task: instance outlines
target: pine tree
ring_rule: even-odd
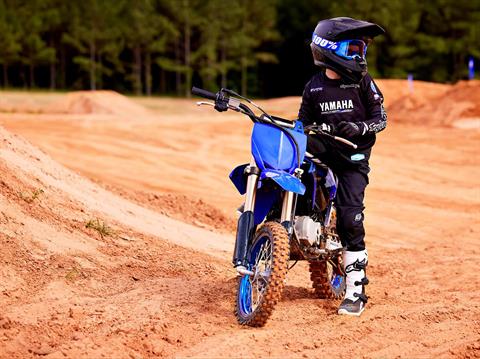
[[[20,39],[21,35],[20,26],[18,22],[18,18],[12,15],[14,14],[12,9],[14,8],[10,2],[6,0],[0,0],[0,50],[0,64],[2,64],[3,82],[3,87],[9,87],[9,77],[8,73],[9,66],[18,60],[21,49]]]
[[[21,59],[22,64],[28,67],[29,73],[29,88],[36,88],[35,69],[39,65],[48,64],[55,60],[56,50],[54,46],[49,46],[45,40],[45,36],[48,31],[50,24],[54,24],[57,20],[58,16],[56,9],[49,6],[48,2],[41,0],[32,0],[24,3],[20,3],[15,12],[19,18],[19,23],[21,31],[21,35],[20,40],[22,44]]]
[[[123,66],[118,57],[124,47],[124,43],[122,35],[122,29],[120,25],[123,20],[120,15],[124,9],[125,5],[125,0],[84,0],[72,2],[70,27],[68,32],[64,34],[63,41],[76,49],[78,55],[74,57],[73,62],[80,67],[82,72],[88,73],[90,89],[94,90],[102,86],[103,75],[109,77],[116,71],[123,72]]]

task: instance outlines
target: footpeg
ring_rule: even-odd
[[[235,268],[239,274],[243,276],[244,275],[248,275],[253,276],[254,274],[254,272],[247,269],[246,267],[242,266],[237,266]]]
[[[342,244],[338,241],[330,238],[327,238],[326,243],[326,249],[329,251],[333,251],[341,249],[343,249],[343,248]]]

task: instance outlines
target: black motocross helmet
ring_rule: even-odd
[[[335,71],[345,79],[357,83],[366,75],[367,71],[366,50],[368,45],[374,37],[385,33],[384,29],[376,24],[347,17],[338,17],[320,21],[315,28],[310,46],[312,51],[315,65]]]

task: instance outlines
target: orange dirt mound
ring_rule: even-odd
[[[218,316],[212,321],[206,307],[192,307],[190,301],[181,298],[203,298],[201,303],[211,303],[215,306],[228,306],[229,269],[218,259],[161,239],[170,237],[171,241],[200,242],[199,247],[210,253],[214,251],[208,241],[214,241],[217,248],[232,239],[181,223],[116,196],[68,170],[22,139],[0,128],[0,266],[0,358],[22,358],[39,356],[88,358],[105,356],[117,358],[132,357],[173,356],[179,349],[195,345],[203,338],[203,331],[199,331],[196,322],[207,323],[205,329],[220,325],[223,319]]]
[[[441,96],[452,86],[447,84],[434,83],[421,81],[414,81],[413,85],[413,89],[410,88],[408,83],[406,80],[394,79],[380,79],[375,81],[383,93],[385,101],[385,106],[389,109],[394,104],[411,95],[412,91],[419,98],[423,101],[428,101],[439,96]]]
[[[387,107],[388,113],[395,122],[411,123],[426,125],[455,126],[459,120],[462,123],[473,121],[480,116],[480,81],[462,81],[454,85],[446,88],[439,88],[437,92],[414,91],[401,98]]]
[[[148,114],[147,110],[143,107],[133,102],[125,96],[113,91],[80,91],[67,94],[66,97],[44,108],[42,112],[49,113],[84,114],[97,114],[118,115],[123,117],[140,116],[144,116]]]
[[[226,233],[234,233],[236,230],[236,220],[227,216],[220,210],[216,207],[192,196],[188,196],[184,194],[168,193],[153,193],[144,191],[134,190],[97,181],[99,185],[114,193],[116,193],[140,205],[154,210],[159,213],[199,227]]]
[[[7,113],[24,113],[35,114],[42,113],[44,108],[66,96],[60,93],[20,91],[0,91],[0,112]]]

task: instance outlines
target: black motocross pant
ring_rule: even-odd
[[[308,142],[307,150],[330,167],[337,176],[338,180],[338,185],[336,198],[337,218],[337,231],[344,246],[350,251],[361,251],[365,249],[364,213],[364,201],[365,189],[369,182],[368,178],[369,168],[368,163],[369,151],[363,161],[351,161],[349,156],[327,142],[309,137]]]
[[[337,216],[337,231],[344,246],[350,251],[361,251],[365,249],[365,241],[364,243],[365,232],[363,223],[364,221],[364,195],[365,189],[368,183],[368,175],[358,170],[344,170],[337,173],[338,179],[338,184],[336,200]]]

